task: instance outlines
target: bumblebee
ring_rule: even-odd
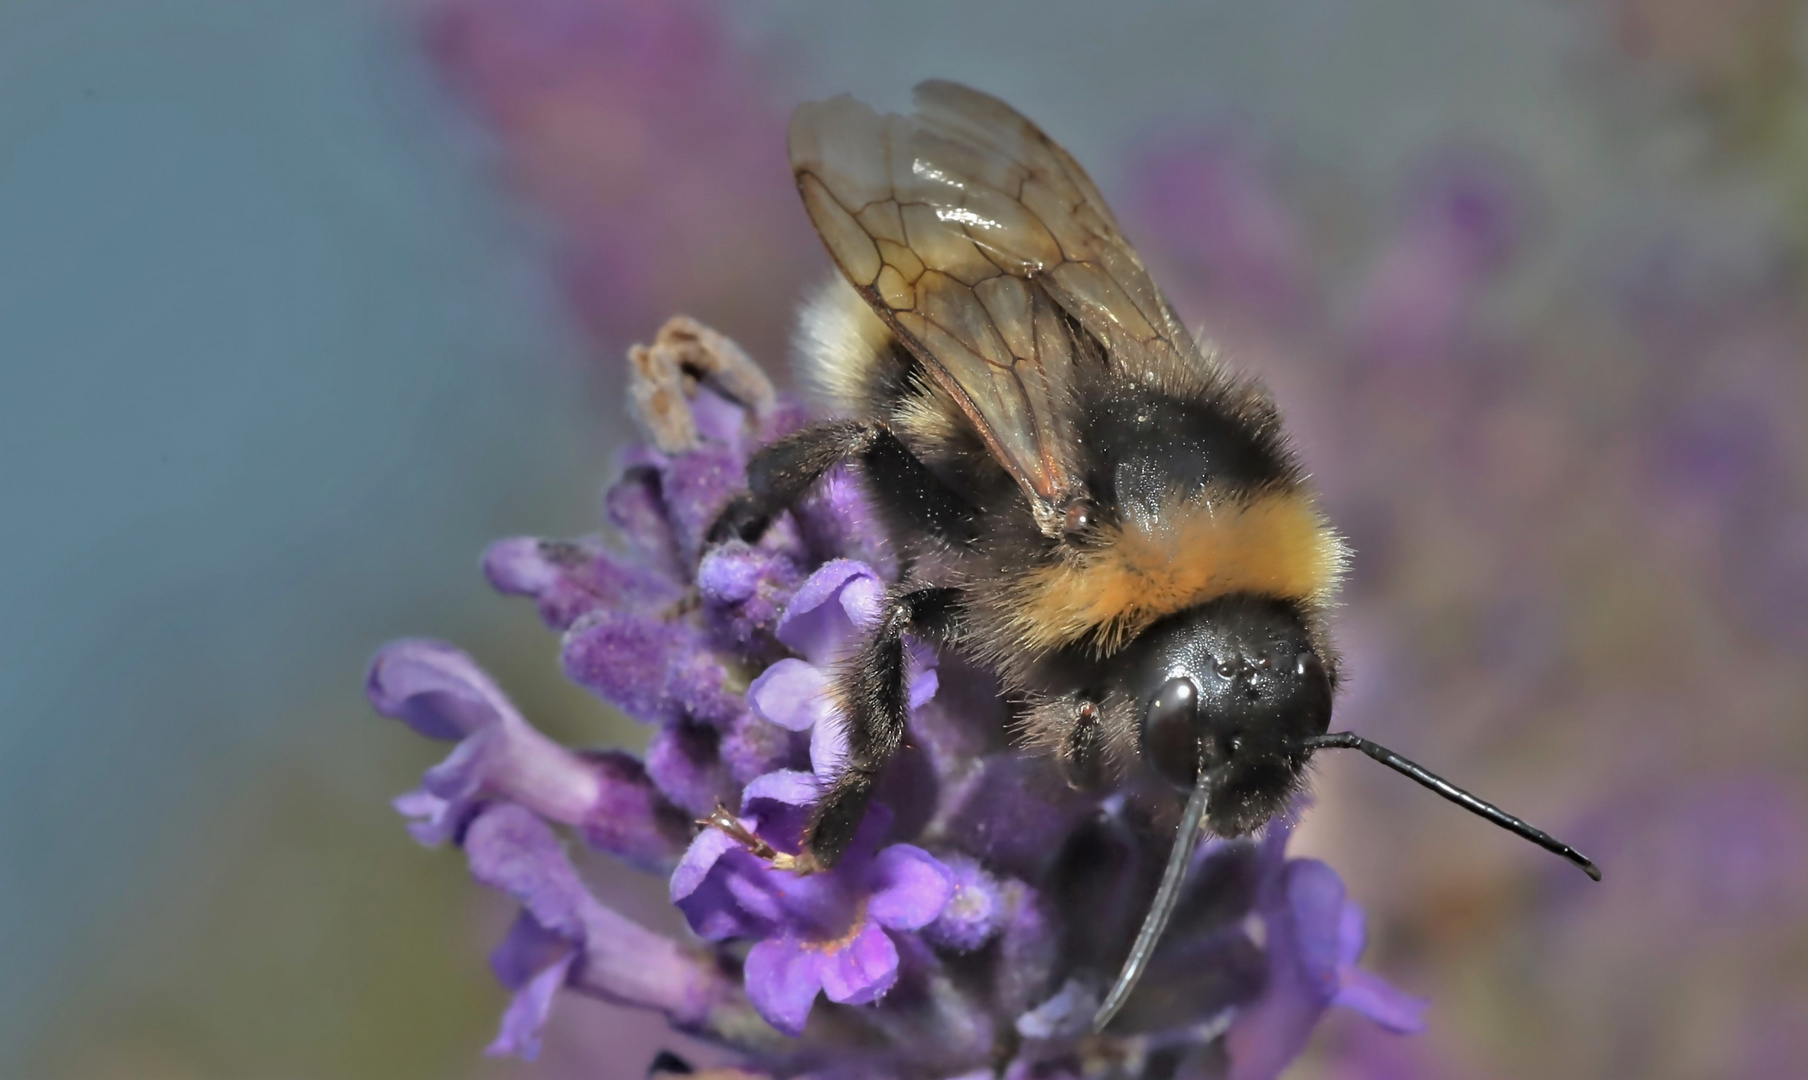
[[[1364,738],[1328,733],[1340,669],[1327,621],[1349,553],[1321,510],[1266,391],[1230,370],[1186,331],[1083,169],[1036,126],[998,99],[953,83],[933,80],[916,87],[914,116],[883,115],[847,96],[801,106],[790,123],[788,151],[803,205],[841,274],[803,307],[799,375],[833,417],[768,445],[750,461],[748,489],[717,520],[710,539],[751,541],[834,466],[853,462],[906,572],[836,688],[849,734],[846,765],[815,808],[800,854],[779,859],[802,873],[834,865],[851,842],[881,771],[906,738],[906,634],[964,654],[994,671],[1019,710],[1019,741],[1052,757],[1074,785],[1144,784],[1185,805],[1165,874],[1123,970],[1094,1020],[1101,1029],[1127,998],[1172,912],[1198,833],[1245,836],[1288,805],[1318,749],[1355,748],[1600,876],[1582,854]]]

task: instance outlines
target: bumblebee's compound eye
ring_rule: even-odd
[[[1193,681],[1185,676],[1169,679],[1151,698],[1143,723],[1142,740],[1144,754],[1159,774],[1179,788],[1188,789],[1193,786],[1199,765],[1201,729],[1198,724],[1199,692]]]
[[[1309,649],[1298,654],[1295,661],[1295,675],[1302,690],[1304,701],[1298,712],[1307,735],[1323,734],[1329,728],[1331,688],[1328,672],[1317,653]]]

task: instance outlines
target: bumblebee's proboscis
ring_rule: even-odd
[[[1173,912],[1198,835],[1245,836],[1281,811],[1301,788],[1309,758],[1323,748],[1354,748],[1600,877],[1581,853],[1369,740],[1329,730],[1340,667],[1327,620],[1349,552],[1322,512],[1265,390],[1231,371],[1184,328],[1083,169],[1036,126],[998,99],[958,84],[934,80],[916,87],[914,116],[884,115],[847,96],[799,107],[789,127],[789,156],[805,209],[841,273],[804,305],[799,333],[799,377],[830,417],[766,446],[750,462],[748,487],[715,522],[711,541],[757,540],[770,522],[842,462],[854,464],[903,570],[859,654],[842,668],[835,690],[847,728],[847,760],[817,805],[797,856],[763,853],[802,873],[834,865],[854,837],[880,774],[907,736],[906,634],[957,652],[995,671],[1016,712],[1019,741],[1046,754],[1076,787],[1129,786],[1182,806],[1171,854],[1142,927],[1093,1021],[1102,1030],[1127,1000]]]

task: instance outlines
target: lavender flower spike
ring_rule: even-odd
[[[1047,760],[1013,746],[994,679],[969,661],[911,641],[906,749],[885,768],[857,835],[834,869],[803,877],[778,867],[798,848],[815,799],[841,766],[847,735],[834,693],[836,672],[856,655],[891,583],[857,483],[841,475],[751,543],[703,544],[709,524],[744,481],[749,455],[793,424],[799,410],[782,399],[757,415],[714,393],[701,378],[672,383],[692,394],[694,445],[668,452],[636,447],[604,503],[615,537],[506,541],[491,548],[485,570],[501,592],[530,597],[554,631],[567,674],[653,728],[645,765],[626,753],[569,751],[539,734],[464,653],[435,641],[401,641],[380,652],[367,685],[373,706],[432,738],[460,740],[452,755],[398,802],[421,839],[461,844],[478,880],[517,899],[522,912],[491,963],[513,998],[491,1052],[533,1056],[547,1020],[571,993],[656,1012],[674,1027],[727,1047],[749,1080],[808,1077],[824,1080],[1136,1080],[1158,1076],[1266,1080],[1295,1059],[1326,1009],[1341,1004],[1394,1031],[1416,1030],[1423,1005],[1353,967],[1363,939],[1363,916],[1325,863],[1286,859],[1287,824],[1276,824],[1263,839],[1202,845],[1167,934],[1126,1007],[1102,1034],[1090,1031],[1091,1016],[1134,936],[1171,843],[1175,808],[1165,790],[1128,783],[1096,794],[1072,791]],[[557,838],[562,827],[630,866],[670,875],[669,894],[691,931],[685,943],[650,933],[592,897]],[[599,1075],[638,1074],[649,1063],[608,1061]],[[684,1071],[662,1055],[656,1073]]]

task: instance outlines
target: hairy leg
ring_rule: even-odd
[[[1072,788],[1084,791],[1096,789],[1102,783],[1104,747],[1104,740],[1099,707],[1095,700],[1074,694],[1066,703],[1070,711],[1070,721],[1058,760],[1064,777]]]
[[[761,448],[748,463],[748,491],[732,499],[707,534],[711,544],[737,538],[753,543],[763,534],[773,517],[795,504],[832,468],[850,458],[860,456],[886,432],[876,424],[841,419],[810,425]]]
[[[794,505],[831,469],[849,459],[858,462],[869,483],[881,519],[894,535],[925,535],[958,545],[970,542],[974,536],[973,508],[932,473],[885,424],[871,422],[840,420],[814,424],[765,446],[751,458],[748,469],[748,490],[731,501],[711,528],[708,541],[715,544],[736,538],[756,543],[775,516]]]
[[[838,688],[847,726],[848,753],[845,765],[814,811],[796,867],[804,872],[832,867],[847,850],[865,814],[881,769],[902,745],[909,708],[905,631],[938,643],[958,638],[961,614],[959,592],[953,588],[905,586],[890,593],[881,621],[870,639],[841,671]]]

